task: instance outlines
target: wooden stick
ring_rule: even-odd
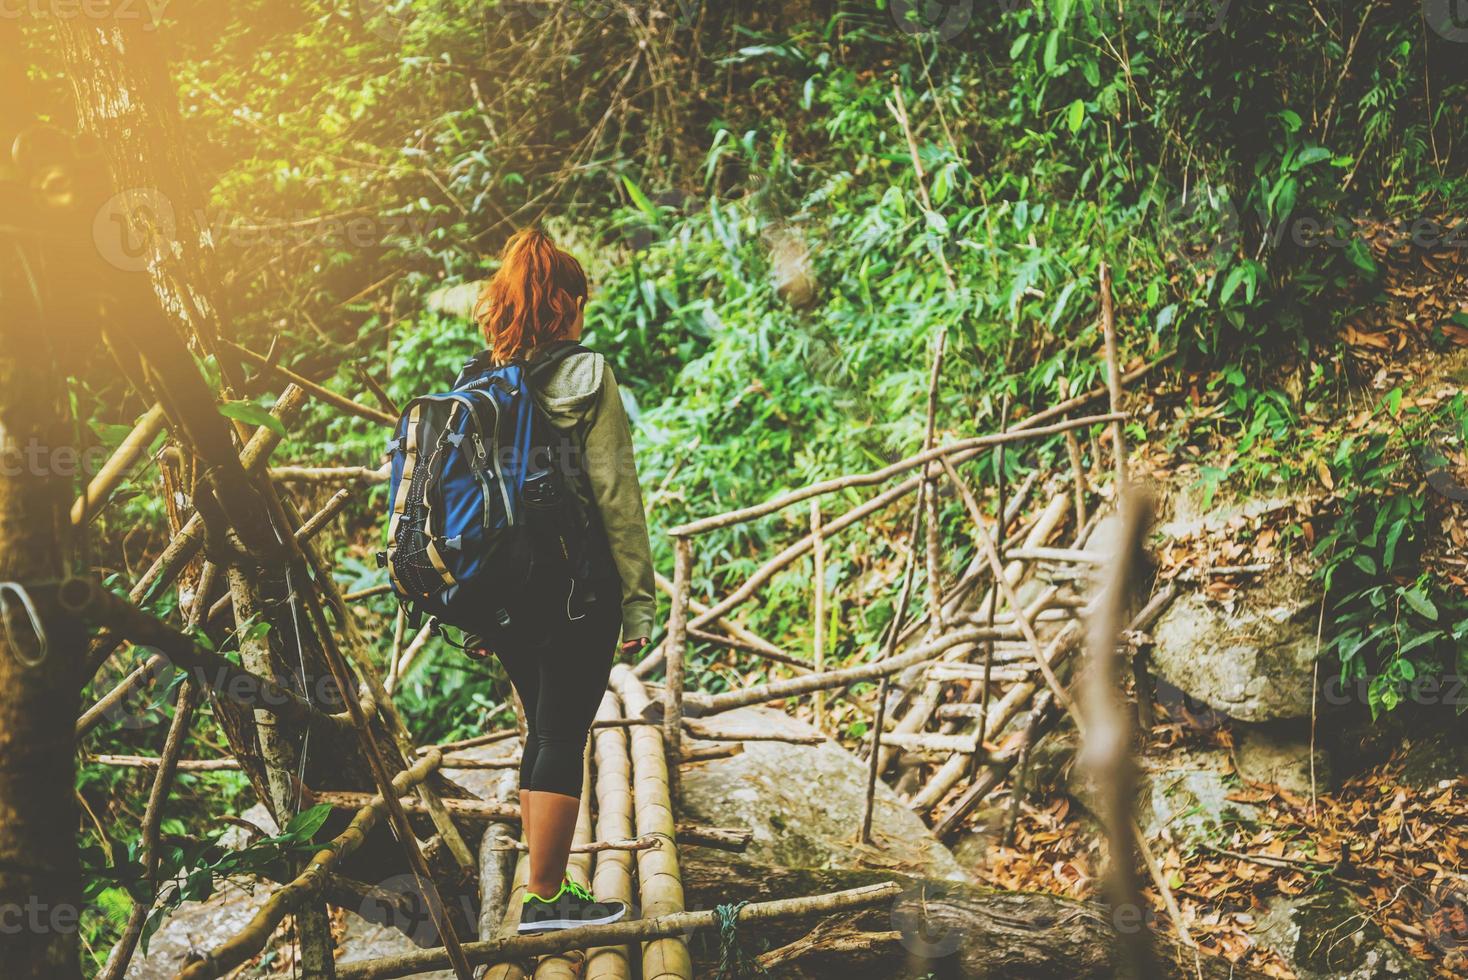
[[[480,905],[478,921],[478,935],[481,940],[493,939],[509,911],[514,872],[518,856],[497,849],[494,844],[501,836],[508,835],[512,828],[508,822],[496,822],[485,825],[479,847],[479,887]],[[518,774],[506,772],[495,788],[497,801],[502,801],[517,791]]]
[[[682,733],[684,684],[684,657],[687,649],[688,609],[692,560],[691,540],[677,537],[674,541],[675,553],[674,592],[668,627],[668,637],[664,647],[667,667],[664,689],[664,725],[663,734],[665,750],[675,765],[670,771],[670,789],[676,798],[677,762],[682,756],[681,737]]]
[[[893,476],[919,467],[944,457],[952,457],[989,447],[1057,435],[1070,430],[1101,424],[1123,421],[1125,416],[1117,417],[1113,414],[1102,414],[1064,421],[1047,426],[1029,425],[1030,420],[1025,420],[1002,432],[963,439],[927,450],[876,471],[828,479],[781,495],[761,504],[705,518],[669,529],[668,533],[673,536],[692,536],[762,517],[809,498],[853,487],[884,483]]]
[[[813,671],[819,673],[824,670],[826,598],[825,581],[825,544],[821,529],[821,512],[819,498],[811,498],[810,525],[813,544],[813,577],[812,581],[813,599],[813,642]],[[814,727],[824,731],[826,718],[825,691],[818,691],[814,694],[812,706]]]
[[[475,963],[499,962],[572,949],[642,941],[649,947],[671,941],[681,942],[682,935],[718,926],[719,918],[714,910],[647,916],[606,925],[465,944],[465,954]],[[739,926],[850,910],[888,903],[902,893],[902,887],[894,881],[820,895],[750,904],[738,910],[734,919]],[[442,950],[423,950],[361,963],[344,964],[338,967],[338,980],[389,980],[444,968],[446,962]],[[643,974],[650,978],[667,974]]]
[[[158,592],[170,585],[195,556],[203,543],[204,529],[202,517],[197,512],[188,519],[129,592],[127,601],[144,605]],[[75,735],[80,738],[98,725],[114,707],[146,681],[168,661],[161,655],[155,655],[125,678],[106,695],[79,717]],[[281,439],[279,432],[268,426],[260,425],[239,455],[240,465],[248,472],[253,472],[266,461]],[[87,657],[87,677],[94,675],[120,644],[122,639],[114,630],[103,630],[91,643]],[[285,426],[292,425],[304,402],[304,392],[293,386],[282,391],[270,413]]]
[[[467,821],[478,823],[499,822],[519,822],[520,816],[518,804],[478,800],[468,800],[445,798],[441,802],[449,814]],[[317,790],[310,795],[315,804],[327,804],[336,809],[356,810],[372,799],[371,794],[349,791],[327,791]],[[417,816],[427,816],[429,811],[426,805],[419,799],[403,799],[402,806],[407,813]],[[424,756],[436,754],[431,748]]]
[[[771,651],[759,645],[749,643],[737,638],[714,633],[699,629],[689,628],[686,633],[689,639],[745,652],[789,667],[798,672],[805,673],[812,673],[812,666],[794,657],[778,651]]]
[[[1121,412],[1122,388],[1112,296],[1111,274],[1107,263],[1101,262],[1099,269],[1102,329],[1104,338],[1108,394],[1112,415]],[[1117,499],[1119,500],[1127,485],[1127,453],[1123,420],[1117,419],[1110,424],[1115,460],[1115,472]]]
[[[176,980],[212,980],[226,975],[258,954],[285,917],[321,891],[327,874],[343,859],[356,851],[379,820],[388,802],[381,794],[371,798],[357,813],[347,828],[326,846],[316,853],[301,874],[268,897],[241,931],[179,971]],[[431,753],[391,780],[392,799],[409,791],[414,784],[427,778],[439,764],[437,753]]]
[[[1082,564],[1092,566],[1100,566],[1105,564],[1105,558],[1100,554],[1082,549],[1046,547],[1023,547],[1009,550],[1008,555],[1012,559],[1032,561]]]
[[[294,384],[317,399],[333,406],[346,413],[389,427],[395,426],[398,421],[396,417],[333,392],[295,372],[281,366],[268,357],[226,340],[221,340],[222,344],[231,349],[240,357],[282,380]]]
[[[1076,517],[1076,527],[1083,527],[1087,522],[1086,490],[1087,486],[1086,475],[1079,441],[1074,432],[1065,433],[1065,438],[1068,458],[1071,466]],[[1063,376],[1059,380],[1061,395],[1063,399],[1069,396],[1069,380]]]
[[[659,846],[659,838],[650,836],[623,839],[593,840],[573,844],[570,853],[578,855],[599,855],[611,852],[626,854]],[[494,843],[494,849],[499,850],[528,852],[529,848],[525,842],[506,836],[501,836]],[[593,893],[603,898],[608,897],[599,891]]]
[[[166,763],[168,757],[150,757],[130,755],[100,754],[90,757],[87,761],[97,764],[131,768],[158,769]],[[200,772],[237,771],[241,767],[237,758],[208,759],[174,760],[171,767],[182,772]]]
[[[387,466],[375,468],[360,466],[320,467],[280,466],[270,468],[269,473],[272,480],[285,483],[326,484],[344,483],[353,484],[376,484],[389,482],[390,471]]]
[[[250,673],[218,653],[204,648],[190,636],[171,627],[109,591],[78,577],[62,585],[59,598],[64,608],[90,622],[101,624],[139,645],[155,648],[176,667],[189,672],[196,683],[211,688],[222,697],[244,707],[262,709],[297,724],[322,724],[340,728],[344,719],[323,712],[298,694],[283,687],[271,679]]]
[[[166,416],[160,403],[155,403],[141,418],[87,485],[84,492],[74,501],[70,513],[70,520],[73,526],[79,526],[97,515],[106,504],[107,499],[149,447],[166,423]]]
[[[914,578],[916,551],[923,518],[923,499],[933,488],[929,481],[924,483],[918,503],[914,510],[901,584],[892,619],[888,626],[883,650],[878,660],[878,664],[891,661],[903,626]],[[872,844],[871,828],[874,812],[875,787],[882,764],[882,740],[884,732],[890,673],[883,673],[877,691],[874,721],[871,728],[871,742],[869,746],[868,767],[859,840],[866,844]]]
[[[458,980],[473,980],[471,970],[464,956],[453,924],[448,915],[398,796],[393,794],[393,778],[388,771],[385,758],[369,720],[356,700],[348,697],[347,708],[364,755],[385,802],[389,822],[404,852],[420,893],[423,897],[440,939],[445,947]],[[339,689],[346,692],[354,689],[350,671],[319,604],[309,598],[305,605],[316,627],[324,657]],[[460,840],[463,853],[455,855],[459,861],[472,867],[474,860]],[[431,812],[438,808],[438,800],[424,799]],[[450,822],[445,820],[448,833],[457,833]]]
[[[1035,653],[1035,661],[1058,702],[1074,715],[1076,713],[1069,695],[1056,677],[1045,656],[1045,649],[1026,613],[1015,589],[1010,583],[997,549],[982,522],[982,516],[977,503],[964,485],[958,482],[966,506],[969,510],[974,524],[973,535],[988,559],[997,584],[1010,604],[1016,620]],[[949,463],[944,465],[952,479],[955,475]],[[1084,731],[1080,718],[1076,717],[1078,731]]]
[[[688,695],[685,699],[685,709],[692,707],[700,716],[805,694],[821,689],[831,689],[892,674],[935,657],[951,647],[983,639],[987,634],[982,627],[964,627],[945,634],[888,660],[860,664],[823,673],[782,680],[715,695]]]
[[[364,589],[353,592],[346,593],[343,597],[344,601],[349,602],[359,601],[363,599],[379,595],[385,594],[391,591],[391,585],[388,583],[381,583],[381,584],[370,586]]]

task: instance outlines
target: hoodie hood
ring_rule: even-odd
[[[557,364],[549,375],[541,378],[536,394],[541,406],[555,423],[573,423],[582,419],[595,406],[604,386],[605,367],[603,355],[595,352],[587,351],[572,354]]]

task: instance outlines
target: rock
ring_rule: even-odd
[[[1440,733],[1413,738],[1408,741],[1403,757],[1403,782],[1414,789],[1425,791],[1438,788],[1446,782],[1457,781],[1468,769],[1468,741],[1460,729],[1455,733]]]
[[[741,754],[683,768],[680,819],[715,826],[737,826],[752,829],[754,837],[744,858],[757,863],[795,868],[894,869],[921,877],[956,880],[967,879],[952,855],[908,807],[880,780],[877,785],[873,818],[873,848],[858,843],[868,767],[835,742],[807,745],[749,740]],[[754,706],[717,715],[716,727],[733,731],[755,730],[810,735],[815,729],[777,710]]]
[[[270,881],[249,885],[223,880],[205,903],[188,902],[171,912],[152,938],[146,958],[139,949],[126,974],[127,980],[172,980],[191,951],[208,951],[239,932],[267,898],[280,886]],[[344,911],[345,934],[339,939],[336,955],[338,965],[414,951],[420,947],[409,934],[433,946],[437,937],[422,910],[415,905],[403,912],[383,912],[380,897],[364,899],[378,904],[365,910],[376,919],[388,915],[407,915],[407,931],[394,925],[370,921],[352,911]],[[452,771],[452,780],[484,799],[503,799],[513,790],[513,771],[486,769]],[[518,739],[455,751],[455,755],[479,759],[499,758],[518,751]],[[270,835],[278,831],[265,805],[258,804],[241,814],[241,818]],[[413,896],[420,902],[408,875],[400,875],[377,884],[387,896]],[[248,836],[242,828],[232,827],[220,838],[225,847],[242,847]],[[462,919],[473,923],[477,914],[471,900],[460,897]],[[420,975],[431,980],[454,980],[453,971],[437,971]]]
[[[1169,753],[1166,759],[1144,758],[1139,795],[1139,819],[1149,841],[1163,838],[1173,840],[1186,847],[1216,842],[1228,835],[1227,824],[1256,821],[1261,815],[1258,808],[1250,804],[1232,801],[1226,798],[1239,787],[1227,754],[1221,750],[1203,750],[1180,748]]]
[[[1234,725],[1235,757],[1240,775],[1249,782],[1271,785],[1299,797],[1308,797],[1311,791],[1311,745],[1308,729],[1297,730],[1294,726],[1267,725]],[[1316,792],[1326,792],[1333,786],[1329,754],[1317,745],[1314,754],[1314,775]]]
[[[1307,574],[1282,569],[1239,589],[1229,604],[1221,604],[1196,592],[1183,595],[1168,608],[1155,628],[1151,664],[1153,671],[1187,694],[1236,719],[1251,722],[1309,718],[1311,713],[1320,590]]]
[[[172,980],[193,951],[205,951],[239,932],[277,886],[273,884],[257,884],[251,887],[224,881],[210,899],[202,903],[186,903],[172,913],[152,938],[146,958],[139,950],[129,966],[126,980]],[[405,934],[397,929],[371,923],[352,912],[344,912],[345,934],[339,941],[336,961],[341,964],[410,952],[418,948]],[[453,971],[439,971],[421,975],[428,980],[454,980]],[[247,976],[266,975],[252,969]]]
[[[1294,898],[1275,898],[1253,932],[1256,942],[1278,953],[1287,960],[1301,980],[1387,980],[1391,978],[1424,978],[1428,975],[1421,965],[1390,943],[1353,897],[1340,889],[1330,889],[1316,894]]]

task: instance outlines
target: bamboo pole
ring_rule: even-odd
[[[388,805],[388,799],[380,794],[371,798],[358,812],[344,831],[316,853],[299,876],[277,890],[261,905],[243,929],[199,959],[184,966],[177,975],[177,980],[212,980],[226,975],[258,954],[285,917],[321,891],[326,877],[342,860],[360,848]],[[391,799],[409,791],[414,784],[427,778],[437,768],[439,756],[431,753],[392,779]]]
[[[631,837],[633,832],[631,779],[627,731],[618,727],[604,727],[593,731],[595,770],[594,790],[597,802],[596,837],[601,840],[618,840]],[[596,856],[592,892],[600,900],[619,900],[632,907],[632,854],[625,851],[605,851]],[[586,980],[629,980],[630,949],[623,944],[591,949],[586,964]],[[608,691],[604,695],[596,718],[606,721],[621,715],[620,702],[614,693]]]
[[[669,786],[669,758],[664,749],[662,730],[640,725],[630,729],[635,824],[638,835],[657,835],[662,842],[658,848],[638,852],[637,858],[642,914],[645,920],[680,913],[684,908],[684,897],[674,836],[676,829]],[[692,963],[686,944],[680,936],[674,935],[656,939],[645,944],[642,951],[642,980],[692,980]],[[640,714],[649,702],[641,682],[622,664],[612,670],[611,683],[629,714]]]
[[[919,795],[911,801],[914,808],[923,811],[930,810],[940,802],[962,777],[966,767],[959,761],[944,765]],[[1027,682],[1011,689],[995,707],[989,730],[997,733],[1036,692],[1038,684]],[[1146,630],[1172,600],[1175,588],[1170,584],[1159,591],[1128,624],[1128,630]],[[963,817],[989,791],[976,792],[977,781],[934,828],[953,829]],[[1080,641],[1082,633],[1078,623],[1072,623],[1051,642],[1050,649],[1057,652],[1050,659],[1053,667]],[[998,785],[996,779],[988,786]]]
[[[1076,519],[1076,527],[1083,527],[1087,522],[1086,490],[1087,486],[1085,470],[1079,441],[1074,432],[1072,431],[1065,434],[1067,453],[1072,472]],[[1059,382],[1062,399],[1069,397],[1069,380],[1062,375]]]
[[[478,921],[478,936],[480,940],[493,939],[508,912],[515,865],[519,858],[516,852],[505,850],[498,846],[502,838],[512,832],[508,822],[486,824],[482,834],[479,849],[479,885],[480,907]],[[497,802],[517,792],[518,774],[506,772],[497,785]]]
[[[997,548],[982,523],[982,514],[976,501],[949,464],[945,463],[945,468],[959,490],[973,522],[974,537],[989,561],[996,583],[1010,604],[1016,620],[1035,653],[1035,661],[1057,700],[1072,714],[1076,714],[1072,700],[1055,675],[1046,658],[1045,651],[1014,587],[1010,584]],[[1075,719],[1078,729],[1083,731],[1081,720],[1078,715]]]
[[[518,927],[529,876],[529,860],[528,851],[521,853],[516,863],[507,905],[495,942],[501,942],[518,938]],[[481,980],[526,980],[528,974],[525,966],[530,954],[523,954],[519,956],[506,956],[478,974]],[[422,972],[442,967],[426,967],[420,970],[414,969],[408,974]],[[338,980],[341,980],[342,972],[350,967],[338,969]],[[477,944],[469,944],[464,955],[469,956],[467,949]],[[385,961],[373,961],[380,964]]]
[[[589,849],[593,841],[590,791],[582,791],[577,821],[573,836],[573,843],[566,867],[566,877],[585,888],[590,886],[593,852]],[[585,953],[577,949],[542,956],[533,973],[533,980],[578,980],[586,959]],[[590,758],[586,755],[583,762],[583,781],[588,790],[593,786],[590,774]]]
[[[78,527],[98,514],[111,494],[145,452],[166,424],[166,416],[160,403],[155,403],[142,417],[88,484],[84,492],[71,504],[70,519],[72,525]]]
[[[681,941],[681,936],[699,930],[714,928],[719,925],[719,915],[713,910],[650,916],[610,924],[467,944],[464,951],[475,963],[494,962],[585,947],[639,941],[651,946],[660,942]],[[847,911],[889,903],[900,895],[903,887],[896,882],[884,882],[832,893],[744,905],[735,914],[736,924],[740,926]],[[446,964],[442,950],[423,950],[361,963],[344,964],[338,968],[338,980],[391,980],[444,968]],[[644,974],[644,980],[658,980],[656,975]]]
[[[390,469],[386,466],[376,468],[361,466],[322,467],[279,466],[270,468],[269,473],[272,480],[285,483],[326,484],[342,483],[355,484],[375,484],[389,482]]]

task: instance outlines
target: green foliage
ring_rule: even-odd
[[[79,852],[84,880],[84,897],[89,907],[100,909],[109,919],[126,918],[127,904],[120,893],[125,893],[132,901],[147,904],[151,909],[141,935],[141,950],[145,956],[150,938],[168,914],[185,902],[208,900],[221,880],[262,878],[287,881],[292,875],[293,859],[319,850],[315,837],[331,816],[332,808],[324,803],[295,815],[280,834],[259,838],[233,850],[221,843],[221,835],[205,838],[183,836],[181,824],[175,826],[159,840],[157,875],[150,881],[141,862],[140,841],[131,845],[115,860],[110,860],[107,849],[97,844]]]
[[[1393,429],[1345,438],[1331,463],[1340,492],[1341,514],[1314,549],[1324,560],[1320,575],[1327,590],[1330,648],[1339,660],[1343,685],[1363,684],[1373,716],[1409,700],[1414,681],[1447,673],[1468,674],[1468,599],[1422,568],[1423,553],[1431,536],[1431,499],[1416,468],[1427,450],[1426,436],[1447,424],[1468,435],[1468,411],[1462,394],[1438,413],[1422,414]],[[1394,390],[1378,409],[1384,420],[1391,423],[1400,409],[1402,391]]]

